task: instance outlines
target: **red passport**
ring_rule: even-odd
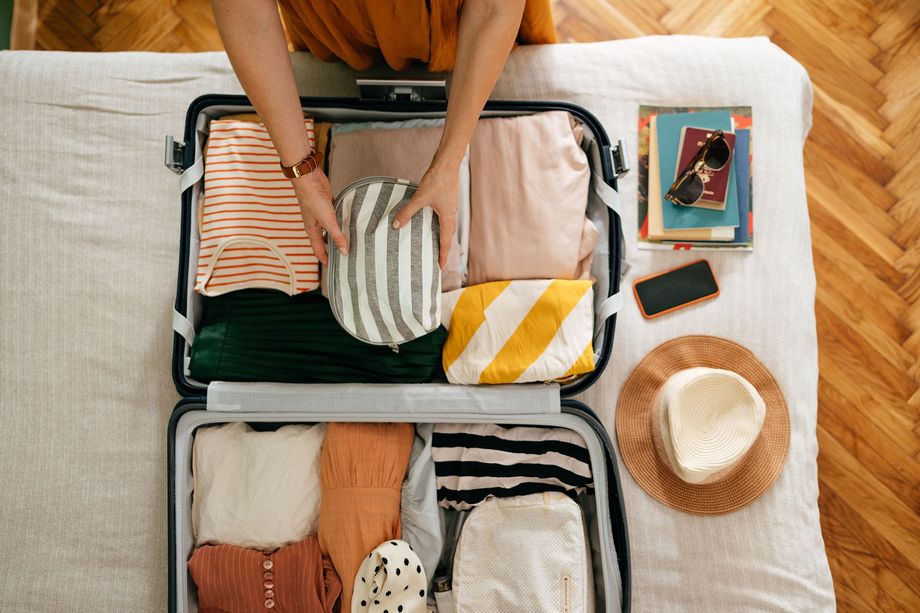
[[[704,182],[704,190],[701,199],[692,206],[718,210],[724,210],[726,206],[727,189],[734,160],[733,154],[728,163],[718,171],[712,171],[704,167],[700,175]],[[684,127],[681,132],[681,137],[679,143],[679,153],[675,176],[685,169],[688,164],[696,155],[712,134],[713,130],[691,127]],[[730,132],[724,132],[724,137],[730,148],[734,152],[735,135]]]

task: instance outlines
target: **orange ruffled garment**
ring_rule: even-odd
[[[384,61],[395,70],[403,70],[413,61],[425,62],[432,73],[453,70],[456,53],[459,21],[462,0],[288,0],[278,0],[288,35],[295,49],[306,50],[326,61],[341,59],[354,69],[363,70]],[[557,42],[549,0],[527,0],[517,38],[518,44],[544,44]]]
[[[322,496],[318,528],[318,538],[323,554],[330,558],[342,582],[342,611],[351,611],[351,601],[355,577],[363,561],[380,543],[401,537],[400,508],[402,483],[406,474],[414,435],[414,425],[407,424],[330,423],[327,428],[320,460]]]

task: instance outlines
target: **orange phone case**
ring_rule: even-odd
[[[640,311],[643,317],[647,319],[651,319],[668,314],[688,306],[717,297],[720,293],[719,284],[712,270],[710,263],[704,258],[677,266],[670,269],[641,278],[633,282],[633,292]],[[699,263],[704,261],[709,269],[716,287],[715,292],[651,315],[647,314],[636,290],[636,286],[641,283],[664,275],[677,270]]]

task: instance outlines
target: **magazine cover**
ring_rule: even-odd
[[[752,251],[754,238],[753,192],[752,188],[753,166],[753,131],[752,110],[750,106],[736,107],[668,107],[641,105],[639,109],[638,128],[638,217],[637,239],[639,249],[718,251],[732,250],[741,251]],[[735,132],[747,131],[746,138],[738,150],[746,160],[741,160],[734,165],[739,167],[734,172],[748,175],[744,184],[738,183],[739,206],[742,215],[732,241],[687,241],[651,240],[648,235],[650,126],[652,118],[664,114],[704,112],[709,111],[726,111],[730,113]],[[747,156],[743,153],[746,148]]]

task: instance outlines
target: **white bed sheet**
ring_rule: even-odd
[[[0,610],[162,611],[166,600],[166,424],[177,397],[170,378],[171,308],[174,299],[179,221],[177,178],[162,166],[164,134],[180,136],[188,102],[203,93],[240,93],[224,54],[74,54],[43,52],[1,52],[0,57],[0,107],[6,151],[0,166],[0,421]],[[750,347],[774,373],[788,400],[793,426],[789,460],[780,481],[756,503],[730,516],[703,519],[673,511],[647,497],[620,465],[631,539],[634,611],[832,611],[833,590],[819,526],[816,468],[817,349],[813,308],[815,287],[802,167],[802,142],[810,127],[811,89],[803,68],[764,38],[726,40],[684,37],[655,37],[602,43],[518,48],[511,56],[494,98],[569,100],[585,107],[599,117],[611,137],[627,140],[635,166],[637,105],[752,105],[755,119],[754,150],[757,229],[754,254],[709,254],[723,291],[719,299],[652,322],[643,321],[630,297],[619,317],[612,365],[583,399],[598,411],[611,430],[618,391],[628,373],[649,349],[675,335],[702,333],[724,336]],[[621,181],[630,268],[627,280],[692,259],[694,254],[637,251],[634,239],[636,171]],[[294,66],[302,94],[355,96],[352,71],[297,54]]]

